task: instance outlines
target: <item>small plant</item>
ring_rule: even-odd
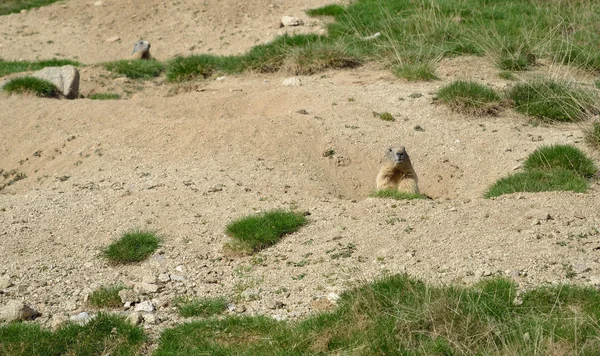
[[[158,61],[154,60],[122,60],[118,61],[104,63],[103,66],[108,70],[123,75],[131,79],[150,79],[159,76],[164,69],[164,65]]]
[[[94,100],[116,100],[120,99],[120,95],[115,93],[96,93],[89,96],[89,99]]]
[[[517,78],[512,72],[508,71],[502,71],[497,75],[502,79],[513,81],[517,80]]]
[[[273,211],[251,216],[234,221],[228,225],[226,231],[235,240],[234,244],[229,244],[233,249],[243,251],[247,253],[256,252],[260,250],[276,243],[285,235],[296,231],[307,222],[304,215],[296,212],[288,212],[280,210]]]
[[[112,243],[104,249],[103,254],[111,263],[132,263],[142,261],[152,254],[160,245],[161,239],[154,234],[156,233],[145,231],[133,231],[126,233],[119,239]]]
[[[583,129],[584,136],[587,143],[594,148],[600,150],[600,121],[596,121],[590,124],[590,126]]]
[[[463,81],[459,80],[451,83],[439,89],[437,95],[438,99],[448,105],[454,110],[465,113],[477,115],[490,114],[496,114],[499,109],[500,96],[490,87],[471,81]]]
[[[395,70],[395,75],[401,78],[406,79],[410,81],[431,81],[439,79],[435,73],[435,69],[431,63],[417,63],[415,64],[406,64],[399,67]]]
[[[570,145],[558,145],[543,146],[537,149],[528,156],[524,164],[524,169],[529,170],[533,170],[552,171],[556,169],[562,169],[571,171],[577,176],[585,178],[591,178],[598,172],[592,160],[585,155],[582,151],[577,148]]]
[[[595,96],[591,93],[577,86],[571,82],[548,79],[536,79],[528,82],[518,83],[508,90],[508,97],[514,101],[514,109],[524,114],[549,121],[578,121],[583,119],[590,113],[595,111]]]
[[[221,297],[216,298],[202,298],[194,300],[190,300],[181,298],[175,300],[174,304],[179,313],[182,317],[208,317],[220,314],[227,309],[227,300]]]
[[[21,77],[10,80],[3,88],[5,92],[12,93],[18,93],[16,94],[29,93],[34,94],[39,97],[46,97],[44,98],[57,97],[58,95],[58,89],[49,81],[33,77]]]
[[[393,115],[388,112],[384,112],[382,113],[377,113],[377,115],[380,119],[384,121],[388,121],[392,122],[396,120],[395,119]]]
[[[509,71],[523,71],[529,69],[531,65],[535,64],[535,55],[528,53],[514,53],[504,52],[500,57],[497,63],[498,67],[502,70]]]
[[[427,199],[427,196],[417,193],[411,193],[401,192],[396,190],[386,189],[381,189],[383,190],[378,190],[374,192],[370,195],[371,197],[384,198],[388,198],[398,200],[404,200],[423,199]]]
[[[324,157],[332,158],[335,154],[335,150],[331,149],[328,149],[324,151],[323,154]]]
[[[294,75],[311,75],[329,69],[334,69],[353,68],[361,65],[361,60],[357,57],[349,53],[348,48],[341,43],[331,43],[322,41],[318,41],[301,47],[292,47],[285,52],[285,58],[282,63],[280,70]]]
[[[123,305],[120,297],[118,293],[125,288],[122,284],[116,284],[111,286],[106,287],[106,286],[101,287],[90,294],[88,298],[88,302],[91,306],[99,308],[119,308]]]

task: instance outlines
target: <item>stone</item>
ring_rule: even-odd
[[[287,78],[282,81],[282,85],[287,86],[301,86],[302,84],[300,78],[296,77],[289,77],[291,78]]]
[[[46,80],[54,84],[61,93],[68,99],[73,99],[78,98],[80,77],[79,72],[73,65],[66,65],[59,67],[47,67],[33,73],[32,76],[41,79]]]
[[[300,19],[296,17],[292,16],[283,16],[280,21],[284,28],[285,27],[296,26],[300,26],[304,24],[304,22]]]
[[[12,281],[8,275],[4,275],[0,277],[0,289],[6,289],[12,286]]]
[[[183,272],[185,267],[183,265],[179,265],[175,267],[175,270],[179,272]]]
[[[149,301],[145,301],[135,305],[134,310],[137,312],[147,312],[149,313],[154,311],[155,309],[153,303]]]
[[[185,277],[181,275],[171,274],[170,276],[170,280],[175,281],[184,281],[185,279]]]
[[[121,289],[118,294],[121,299],[122,304],[123,303],[135,303],[139,302],[140,298],[139,297],[133,290],[129,289]]]
[[[107,38],[106,37],[105,42],[110,43],[114,43],[119,41],[122,39],[118,36],[112,36]]]
[[[133,50],[131,56],[132,59],[151,59],[150,50],[151,45],[148,41],[140,40],[136,42],[135,41]]]
[[[278,321],[283,321],[287,319],[286,316],[277,314],[272,316],[273,318],[274,319]]]
[[[158,280],[163,283],[166,283],[170,281],[170,277],[169,274],[165,273],[158,275]]]
[[[153,275],[144,275],[142,278],[142,282],[145,283],[152,284],[156,283],[156,277]]]
[[[92,318],[87,312],[81,312],[81,313],[71,316],[70,319],[71,321],[80,325],[84,325],[88,323]]]
[[[145,324],[153,325],[158,324],[158,318],[153,314],[145,314],[142,316]]]
[[[140,313],[136,312],[131,312],[126,318],[127,321],[131,324],[135,326],[136,326],[140,324],[142,320],[142,316]]]
[[[591,267],[583,263],[576,263],[572,265],[573,270],[577,273],[584,273],[590,271],[591,271]]]
[[[103,2],[99,0],[99,1],[94,2],[94,6],[102,6],[103,4]]]
[[[155,293],[158,291],[158,286],[155,284],[141,282],[143,283],[136,283],[134,286],[134,292],[142,294],[146,294]]]
[[[340,299],[340,295],[336,293],[332,292],[328,294],[326,298],[330,301],[330,302],[335,303]]]
[[[37,310],[22,302],[17,300],[9,300],[5,306],[0,308],[0,321],[4,321],[9,322],[23,320],[30,320],[34,319],[40,315],[40,314]]]

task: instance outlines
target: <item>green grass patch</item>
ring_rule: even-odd
[[[221,297],[215,298],[202,298],[193,300],[185,299],[176,299],[173,303],[178,310],[179,314],[183,317],[208,317],[220,314],[226,310],[228,304],[226,299]]]
[[[356,56],[352,54],[341,44],[334,44],[323,41],[314,42],[301,47],[294,47],[289,49],[285,54],[285,58],[280,69],[281,71],[295,75],[309,75],[321,72],[325,70],[332,69],[354,68],[361,64],[361,60]]]
[[[307,15],[314,17],[321,16],[337,16],[342,15],[345,11],[344,7],[340,5],[336,4],[329,4],[331,5],[326,5],[322,7],[306,11]]]
[[[14,323],[0,326],[0,355],[21,356],[49,356],[70,355],[74,356],[105,355],[109,353],[113,355],[138,355],[142,345],[146,338],[141,328],[133,326],[121,317],[114,315],[100,313],[97,317],[93,319],[84,326],[68,324],[53,332],[43,329],[39,325],[30,323]]]
[[[120,95],[115,93],[95,93],[91,95],[90,94],[89,99],[94,100],[116,100],[120,99]]]
[[[39,97],[49,98],[52,97],[57,97],[59,94],[58,90],[53,83],[49,82],[49,81],[33,77],[19,77],[11,80],[3,86],[3,90],[9,93],[13,94],[34,94]]]
[[[304,355],[309,354],[414,355],[489,355],[516,354],[521,355],[550,354],[560,348],[562,354],[594,355],[600,347],[600,327],[596,321],[600,316],[600,294],[596,289],[573,286],[557,286],[541,288],[527,292],[518,297],[516,284],[504,279],[488,279],[470,287],[445,286],[433,287],[404,275],[393,275],[364,286],[347,291],[342,296],[335,311],[312,316],[299,322],[279,322],[270,318],[229,316],[220,320],[210,319],[181,325],[166,331],[160,337],[155,356],[208,354],[221,355]],[[520,298],[522,303],[514,303],[515,298]]]
[[[437,93],[437,98],[449,106],[454,110],[465,113],[477,115],[492,114],[497,113],[499,109],[500,97],[493,89],[485,85],[470,81],[457,80],[439,89]]]
[[[583,131],[586,142],[592,147],[600,150],[600,121],[593,121],[588,127],[584,127]]]
[[[163,72],[165,68],[164,64],[154,59],[147,60],[143,60],[123,60],[104,63],[103,66],[108,70],[123,75],[131,79],[150,79],[158,76]]]
[[[299,213],[280,210],[277,210],[254,215],[237,220],[227,225],[226,232],[234,239],[235,243],[229,246],[235,249],[250,253],[259,251],[276,243],[285,235],[294,232],[307,223],[305,216]]]
[[[111,286],[104,286],[94,291],[89,295],[88,299],[88,303],[92,306],[98,308],[119,308],[123,306],[123,303],[122,303],[118,293],[125,288],[122,284],[116,284]]]
[[[144,260],[154,252],[159,246],[162,239],[157,237],[155,233],[147,231],[132,231],[126,233],[119,239],[107,246],[103,251],[103,255],[112,263],[122,263],[122,264],[138,262]]]
[[[13,13],[17,13],[23,10],[28,10],[33,8],[37,8],[55,3],[60,0],[2,0],[0,3],[0,15],[7,15]]]
[[[431,81],[439,79],[435,73],[435,69],[432,63],[419,63],[415,64],[406,64],[399,67],[394,72],[396,76],[406,79],[410,81]]]
[[[596,111],[595,102],[596,98],[594,94],[578,86],[574,83],[562,80],[556,80],[539,78],[528,82],[517,83],[509,90],[507,94],[514,102],[514,107],[518,112],[544,120],[551,122],[557,121],[562,122],[578,121],[583,119],[591,113]]]
[[[514,81],[518,79],[517,78],[512,72],[508,71],[502,71],[497,75],[502,79]]]
[[[394,116],[391,113],[387,112],[383,112],[381,113],[374,113],[378,118],[384,121],[394,122],[395,120]]]
[[[425,195],[418,193],[411,193],[401,192],[396,190],[386,189],[377,190],[370,194],[371,197],[384,198],[399,200],[404,200],[425,199],[429,199]]]
[[[82,65],[76,61],[66,60],[62,60],[54,59],[38,61],[30,62],[32,61],[7,61],[0,59],[0,77],[13,73],[16,73],[28,71],[34,71],[42,69],[46,67],[52,67],[68,65],[79,66]]]
[[[592,161],[577,148],[567,145],[552,145],[539,148],[528,156],[524,164],[524,171],[500,179],[485,192],[484,197],[487,198],[519,192],[569,191],[578,192],[586,192],[588,188],[588,182],[585,178],[591,178],[597,173],[597,169]]]

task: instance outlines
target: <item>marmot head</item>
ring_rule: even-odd
[[[145,55],[146,54],[150,55],[149,54],[149,51],[151,46],[149,42],[148,41],[140,40],[136,42],[135,41],[132,54],[134,54],[140,52]]]
[[[385,156],[386,160],[393,162],[398,166],[411,165],[410,159],[406,151],[404,146],[392,146],[387,149]]]

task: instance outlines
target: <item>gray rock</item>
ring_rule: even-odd
[[[156,277],[153,275],[144,275],[142,278],[142,282],[150,284],[152,284],[156,283]]]
[[[591,267],[583,263],[576,263],[572,265],[573,269],[576,273],[584,273],[590,271],[591,271]]]
[[[134,310],[137,312],[146,312],[150,313],[154,311],[154,306],[152,302],[148,301],[144,301],[135,305]]]
[[[134,292],[142,294],[146,294],[155,293],[158,291],[158,286],[155,284],[149,283],[145,283],[141,282],[143,283],[136,283],[134,286]]]
[[[300,26],[304,24],[304,22],[300,19],[296,17],[292,16],[283,16],[281,19],[281,25],[283,25],[283,27],[298,26]]]
[[[5,289],[10,287],[11,285],[12,287],[12,282],[9,276],[8,275],[4,275],[0,277],[0,289]]]
[[[75,99],[78,95],[80,76],[78,70],[72,64],[60,67],[47,67],[33,73],[32,76],[41,79],[47,80],[54,84],[63,95],[68,99]]]
[[[118,294],[121,299],[122,303],[134,303],[139,302],[140,298],[139,297],[133,290],[129,289],[124,289],[118,292]]]
[[[40,315],[38,311],[20,301],[16,300],[9,300],[5,306],[0,309],[0,321],[4,321],[9,322],[21,320],[30,320],[34,319]]]
[[[289,77],[291,78],[287,78],[282,81],[282,85],[287,86],[301,86],[302,84],[300,78],[296,77]]]
[[[331,302],[336,304],[339,299],[340,299],[340,295],[336,293],[332,292],[325,297]]]
[[[129,323],[135,326],[139,325],[140,324],[142,320],[142,316],[140,313],[136,312],[133,312],[129,314],[126,319]]]
[[[88,323],[92,318],[87,312],[81,312],[81,313],[71,316],[70,319],[71,321],[80,325],[84,325]]]
[[[169,274],[165,273],[158,275],[158,280],[161,282],[166,283],[170,281],[170,277]]]
[[[143,317],[142,315],[145,324],[154,325],[158,324],[159,323],[159,319],[153,314],[143,314]]]
[[[140,40],[136,42],[135,42],[131,57],[133,58],[131,59],[151,59],[150,50],[151,45],[148,41]]]
[[[185,279],[185,277],[181,275],[171,274],[170,276],[170,280],[175,281],[184,281]]]

